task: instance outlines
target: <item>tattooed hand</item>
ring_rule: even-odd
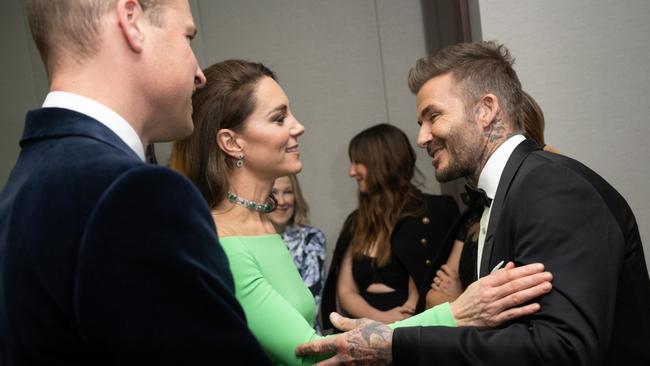
[[[296,349],[297,356],[304,356],[335,352],[335,356],[314,365],[319,366],[348,365],[392,365],[392,338],[393,330],[381,323],[367,319],[352,319],[343,317],[336,313],[330,313],[330,320],[337,328],[347,332],[340,335],[326,338],[299,345]]]

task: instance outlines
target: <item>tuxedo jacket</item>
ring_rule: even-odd
[[[417,308],[418,312],[424,310],[425,295],[431,284],[427,277],[430,270],[437,269],[446,262],[452,247],[442,247],[442,242],[458,215],[458,206],[452,197],[447,195],[430,195],[417,191],[418,199],[407,203],[402,211],[411,213],[399,218],[396,224],[391,237],[391,249],[396,257],[406,269],[414,280],[420,294]],[[324,329],[333,328],[329,318],[330,312],[337,311],[336,304],[336,287],[342,259],[348,248],[352,238],[353,222],[357,211],[355,210],[346,220],[337,241],[326,282],[323,291],[319,315]]]
[[[28,112],[18,160],[0,197],[0,340],[2,344],[0,362],[4,365],[70,365],[217,364],[229,354],[250,364],[269,364],[262,349],[247,328],[243,311],[234,296],[233,281],[207,205],[189,180],[168,169],[143,163],[130,148],[105,126],[89,117],[66,109],[46,108]]]
[[[479,275],[484,276],[500,261],[514,261],[518,266],[540,261],[553,275],[553,291],[536,300],[542,309],[536,314],[507,323],[498,329],[482,330],[474,328],[417,327],[396,329],[393,336],[393,355],[395,365],[631,365],[650,365],[650,284],[637,224],[628,205],[619,193],[602,178],[581,163],[563,156],[539,150],[532,141],[526,140],[517,147],[509,159],[501,176],[488,225]]]

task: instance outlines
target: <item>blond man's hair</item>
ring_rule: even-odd
[[[290,223],[295,225],[304,226],[309,224],[309,207],[303,195],[297,176],[293,174],[288,175],[293,188],[294,196],[294,213],[291,219],[290,218]]]
[[[61,57],[75,61],[80,64],[89,57],[97,53],[101,46],[100,34],[102,17],[115,7],[117,0],[27,0],[26,7],[28,21],[31,33],[47,70],[49,74]],[[154,25],[161,26],[163,21],[161,8],[170,0],[139,0],[140,5],[147,17]]]

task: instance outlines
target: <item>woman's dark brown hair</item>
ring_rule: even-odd
[[[365,179],[367,188],[366,192],[359,192],[358,198],[359,206],[352,225],[353,233],[350,248],[352,255],[356,258],[368,254],[376,244],[376,253],[375,263],[379,266],[385,266],[390,260],[390,238],[395,225],[400,216],[404,215],[403,209],[406,203],[417,198],[417,189],[410,183],[416,171],[415,165],[416,155],[405,133],[395,126],[386,123],[373,126],[361,132],[352,138],[349,145],[349,157],[351,162],[363,164],[367,169],[367,175]]]
[[[216,207],[226,196],[229,186],[230,170],[234,168],[231,159],[218,147],[216,137],[219,129],[228,129],[241,133],[245,121],[255,109],[256,101],[254,95],[255,87],[262,78],[269,77],[276,80],[275,74],[262,64],[239,60],[227,60],[215,64],[204,70],[207,82],[205,87],[196,91],[193,97],[193,112],[194,132],[190,137],[174,143],[170,160],[170,167],[180,172],[193,181],[212,209]]]
[[[522,113],[523,123],[526,137],[535,141],[541,147],[545,147],[544,135],[545,121],[543,111],[539,105],[529,94],[522,90]]]

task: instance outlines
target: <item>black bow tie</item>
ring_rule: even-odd
[[[461,198],[466,205],[471,208],[477,208],[490,207],[492,199],[487,196],[486,192],[482,189],[474,187],[466,182],[465,187],[466,192],[461,194]]]

